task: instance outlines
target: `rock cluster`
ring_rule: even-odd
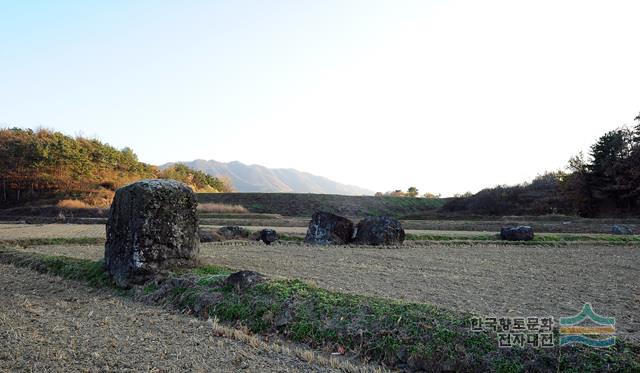
[[[217,233],[227,240],[232,239],[247,239],[251,235],[250,231],[246,229],[239,226],[226,226],[219,228]]]
[[[339,245],[352,243],[364,245],[395,245],[402,244],[405,238],[405,233],[400,222],[396,219],[387,216],[367,217],[360,221],[355,229],[353,222],[347,218],[327,212],[315,212],[310,222],[304,242],[307,243],[324,245],[331,244],[335,244]]]

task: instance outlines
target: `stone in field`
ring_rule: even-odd
[[[379,216],[377,217],[367,217],[359,222],[356,229],[356,235],[354,241],[355,244],[370,245],[395,245],[402,244],[405,238],[405,232],[400,222],[394,218],[386,216]]]
[[[500,235],[501,240],[515,241],[528,241],[533,240],[534,236],[534,232],[532,227],[528,226],[519,226],[517,227],[505,227],[501,228]]]
[[[107,239],[105,246],[105,267],[119,287],[128,287],[132,284],[141,284],[152,278],[158,273],[166,269],[194,263],[199,250],[198,223],[196,213],[197,200],[193,192],[187,185],[173,180],[148,179],[132,183],[117,190],[110,209],[110,213],[106,227]]]
[[[612,230],[612,234],[617,235],[631,235],[633,234],[632,230],[628,227],[623,225],[613,225]]]
[[[278,235],[276,231],[272,229],[264,229],[260,231],[259,241],[260,240],[262,240],[265,244],[269,245],[274,242],[278,240]]]
[[[230,274],[225,281],[225,284],[233,286],[237,290],[244,290],[252,286],[261,282],[265,279],[263,275],[257,272],[253,271],[244,270]]]
[[[222,236],[225,239],[231,240],[232,239],[245,239],[250,237],[250,231],[239,226],[225,226],[218,229],[218,234]]]
[[[222,238],[217,232],[211,230],[207,230],[199,229],[198,232],[200,242],[218,242],[223,240],[223,236]]]
[[[350,242],[353,235],[354,227],[352,222],[347,218],[326,212],[315,212],[312,217],[304,241],[305,243],[326,245],[329,244],[347,244]]]

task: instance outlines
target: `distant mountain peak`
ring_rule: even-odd
[[[239,192],[275,192],[308,193],[354,195],[374,195],[373,191],[356,186],[339,183],[322,176],[318,176],[290,168],[268,168],[264,166],[255,164],[248,165],[238,161],[222,162],[211,160],[196,159],[195,161],[168,163],[160,166],[160,168],[168,167],[176,163],[181,163],[191,168],[205,172],[213,176],[225,176],[230,179],[235,190]]]

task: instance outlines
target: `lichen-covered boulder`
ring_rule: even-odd
[[[225,284],[231,286],[237,290],[241,291],[253,286],[265,280],[265,277],[261,274],[255,271],[241,270],[243,271],[236,272],[229,275],[225,281]]]
[[[353,223],[347,218],[326,212],[315,212],[312,217],[304,241],[305,243],[326,245],[329,244],[347,244],[350,242],[353,235],[354,227]]]
[[[257,240],[262,240],[265,244],[269,245],[279,239],[278,235],[276,231],[272,229],[264,229],[260,231],[259,239]]]
[[[238,239],[246,239],[250,237],[251,232],[248,230],[239,226],[225,226],[220,228],[219,228],[217,233],[225,239],[229,240]]]
[[[354,243],[365,245],[395,245],[402,244],[405,238],[405,232],[400,222],[394,218],[386,216],[379,216],[377,217],[368,217],[360,221],[357,226]]]
[[[192,264],[199,252],[198,223],[196,213],[197,200],[192,190],[184,184],[173,180],[148,179],[132,183],[117,190],[110,209],[110,213],[106,227],[107,239],[105,246],[105,267],[119,287],[124,287],[145,282],[165,269]]]
[[[500,235],[501,240],[515,241],[528,241],[533,240],[534,236],[534,232],[532,227],[528,226],[519,226],[517,227],[505,227],[501,228]]]
[[[617,235],[632,235],[633,233],[633,231],[628,227],[624,225],[613,225],[612,230],[612,234]]]

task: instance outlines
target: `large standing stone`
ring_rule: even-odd
[[[359,222],[356,229],[356,234],[354,242],[357,244],[370,245],[393,245],[402,244],[405,238],[405,233],[400,222],[396,219],[386,216],[379,216],[377,217],[367,217]]]
[[[118,285],[124,287],[145,282],[164,269],[192,263],[198,254],[198,223],[196,213],[197,200],[191,189],[184,184],[173,180],[148,179],[130,184],[117,190],[110,209],[110,214],[107,224],[107,240],[105,246],[105,266]]]
[[[354,228],[352,222],[347,218],[326,212],[315,212],[312,217],[312,220],[310,221],[304,242],[306,243],[326,245],[329,244],[345,244],[349,243],[353,235]]]
[[[500,235],[501,240],[515,241],[528,241],[533,240],[534,236],[534,232],[532,227],[528,226],[519,226],[517,227],[505,227],[501,228]]]

